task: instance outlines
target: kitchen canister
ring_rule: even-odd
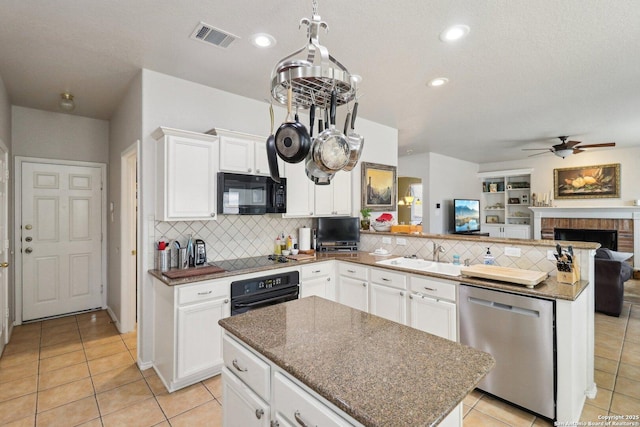
[[[185,248],[181,248],[177,249],[177,268],[180,269],[185,269],[189,267],[189,260],[188,251],[186,247]]]
[[[155,266],[157,270],[162,271],[168,271],[171,266],[171,250],[167,249],[165,250],[156,250],[155,262]]]
[[[311,228],[305,227],[299,229],[298,247],[300,251],[305,251],[310,250],[311,246]]]

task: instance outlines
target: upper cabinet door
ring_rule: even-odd
[[[158,177],[156,219],[163,221],[192,220],[205,220],[216,219],[216,205],[217,197],[216,193],[218,164],[217,160],[218,142],[217,137],[191,132],[180,131],[167,128],[159,128],[152,136],[160,141],[157,147],[157,171]]]
[[[248,174],[255,174],[255,144],[253,140],[248,138],[224,135],[220,137],[220,171]]]

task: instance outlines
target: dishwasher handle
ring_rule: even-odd
[[[529,309],[501,303],[473,297],[468,297],[468,301],[471,303],[484,306],[493,309],[501,310],[532,317],[540,317],[540,312],[536,310]]]

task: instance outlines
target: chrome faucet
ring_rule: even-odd
[[[436,262],[440,262],[440,254],[445,252],[445,248],[441,245],[437,245],[434,241],[433,243],[433,250],[432,261]]]

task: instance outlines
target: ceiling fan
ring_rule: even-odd
[[[581,145],[581,141],[567,141],[568,136],[559,136],[561,143],[553,145],[551,148],[526,148],[522,151],[535,150],[545,150],[541,153],[536,153],[529,156],[528,157],[544,154],[548,151],[559,157],[564,158],[572,154],[577,154],[583,152],[585,148],[608,147],[615,147],[615,142],[595,144]]]

